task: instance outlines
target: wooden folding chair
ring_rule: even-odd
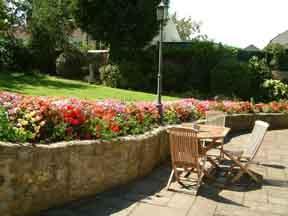
[[[269,126],[269,124],[265,122],[261,121],[256,121],[250,138],[250,142],[248,146],[245,150],[241,151],[234,151],[222,150],[224,155],[228,157],[228,158],[232,160],[233,164],[227,172],[228,173],[232,173],[232,169],[238,168],[238,173],[232,178],[231,182],[233,183],[240,179],[241,176],[246,173],[247,174],[257,183],[260,183],[261,181],[253,171],[248,168],[252,164],[257,164],[254,160],[255,157],[260,148],[264,138]]]
[[[179,184],[183,185],[181,181],[192,181],[186,177],[191,174],[195,174],[197,176],[193,182],[196,182],[196,193],[202,182],[203,175],[208,174],[205,169],[206,161],[206,156],[201,153],[201,147],[198,141],[197,135],[197,131],[193,129],[183,128],[179,128],[175,127],[168,130],[169,136],[171,154],[172,164],[172,170],[167,186],[168,191],[173,178],[174,176]],[[186,172],[189,174],[183,176],[182,174]]]
[[[206,119],[205,124],[210,125],[218,126],[221,127],[225,127],[226,113],[221,111],[206,111]]]
[[[206,111],[206,118],[205,123],[206,125],[210,125],[222,127],[225,127],[226,119],[226,113],[221,111]],[[218,155],[212,154],[210,152],[209,156],[211,157],[215,157],[220,159],[221,161],[224,157],[224,156],[222,152],[224,144],[224,139],[220,139],[215,141],[218,146],[219,146],[220,152],[220,157],[218,153]],[[208,140],[204,140],[204,142],[208,143],[212,141],[213,140],[206,139]]]

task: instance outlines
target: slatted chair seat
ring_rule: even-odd
[[[256,164],[254,160],[261,146],[266,133],[269,127],[269,124],[265,122],[261,121],[256,121],[250,137],[250,142],[248,146],[245,150],[237,152],[233,151],[229,151],[224,149],[222,151],[224,155],[230,159],[233,163],[233,164],[227,172],[226,174],[232,173],[232,169],[238,168],[239,170],[237,174],[238,175],[235,175],[231,181],[233,183],[240,179],[241,176],[246,173],[250,176],[251,176],[254,181],[258,183],[260,183],[260,179],[256,176],[254,172],[249,169],[249,165]]]

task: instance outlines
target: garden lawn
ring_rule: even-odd
[[[69,80],[51,76],[45,75],[25,75],[22,73],[11,73],[7,72],[6,74],[2,72],[0,75],[0,91],[7,91],[20,93],[28,95],[49,96],[58,96],[75,97],[83,99],[116,99],[124,101],[153,101],[156,99],[156,95],[145,93],[133,91],[111,88],[99,85],[93,85],[80,81]],[[164,97],[163,100],[172,100],[178,98],[168,97]]]

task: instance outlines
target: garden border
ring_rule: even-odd
[[[120,185],[144,176],[148,174],[151,170],[161,162],[167,159],[169,155],[169,142],[166,130],[170,126],[158,128],[142,135],[123,137],[109,141],[102,141],[98,140],[88,141],[79,141],[63,142],[46,145],[16,144],[0,142],[0,214],[7,216],[21,216],[35,214],[44,209],[96,194],[100,192]],[[276,113],[258,114],[235,114],[227,116],[227,127],[232,127],[232,132],[236,132],[242,130],[248,130],[252,128],[255,120],[261,120],[269,122],[271,126],[270,129],[277,129],[288,128],[288,115]]]

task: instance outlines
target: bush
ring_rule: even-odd
[[[272,68],[278,70],[288,70],[288,52],[283,45],[279,44],[275,43],[277,44],[270,44],[266,47],[265,48],[266,52],[271,56],[271,59],[269,63]]]
[[[56,62],[56,68],[57,74],[66,78],[73,78],[82,79],[86,75],[82,68],[83,66],[87,65],[87,58],[83,53],[76,49],[72,48],[72,49],[65,50],[65,52],[61,53],[57,59]]]
[[[22,71],[30,69],[32,65],[32,61],[31,54],[28,48],[24,45],[22,40],[17,39],[12,36],[10,36],[0,35],[0,69],[6,68],[10,69],[15,70],[21,69]]]
[[[262,86],[265,80],[273,78],[272,77],[272,73],[269,67],[268,66],[266,59],[259,59],[259,58],[255,56],[250,59],[248,64],[249,70],[251,77],[251,91],[250,96],[255,98],[257,100],[261,100],[265,99],[265,92],[263,92],[263,90]]]
[[[2,107],[0,107],[0,140],[4,141],[8,141],[8,140],[12,141],[14,140],[14,136],[9,120],[7,111]]]
[[[125,60],[119,63],[121,74],[122,79],[121,77],[120,88],[139,90],[141,91],[154,92],[156,91],[157,79],[157,74],[156,69],[153,69],[156,65],[149,61],[145,60],[142,61],[137,59],[134,59],[130,60]]]
[[[233,48],[224,46],[220,44],[216,44],[212,42],[208,41],[199,41],[195,40],[188,43],[179,44],[171,43],[166,44],[163,48],[164,61],[163,82],[163,87],[165,91],[171,91],[171,90],[180,92],[187,91],[191,89],[196,89],[206,93],[210,92],[210,85],[209,85],[211,77],[210,76],[211,70],[220,62],[225,58],[230,58],[237,55],[237,50]]]
[[[245,99],[249,99],[251,95],[251,91],[252,77],[249,70],[248,64],[239,62],[234,58],[223,61],[217,65],[211,73],[211,88],[213,93],[225,95],[230,96],[237,96]]]
[[[269,79],[271,80],[266,80],[263,84],[263,88],[265,89],[267,98],[269,100],[275,100],[288,99],[288,85],[286,84],[285,84],[279,80],[275,80]]]
[[[260,59],[254,56],[250,59],[248,63],[243,62],[239,62],[236,58],[231,58],[223,61],[218,65],[214,69],[211,73],[211,88],[213,93],[220,94],[227,96],[235,96],[246,100],[252,97],[257,100],[261,100],[265,99],[265,94],[262,87],[263,82],[267,79],[271,79],[272,75],[271,71],[267,64],[265,59]]]
[[[100,73],[100,78],[103,84],[110,87],[118,87],[119,83],[120,83],[121,75],[119,68],[117,65],[107,64],[109,65],[107,65],[100,67],[99,71]]]

